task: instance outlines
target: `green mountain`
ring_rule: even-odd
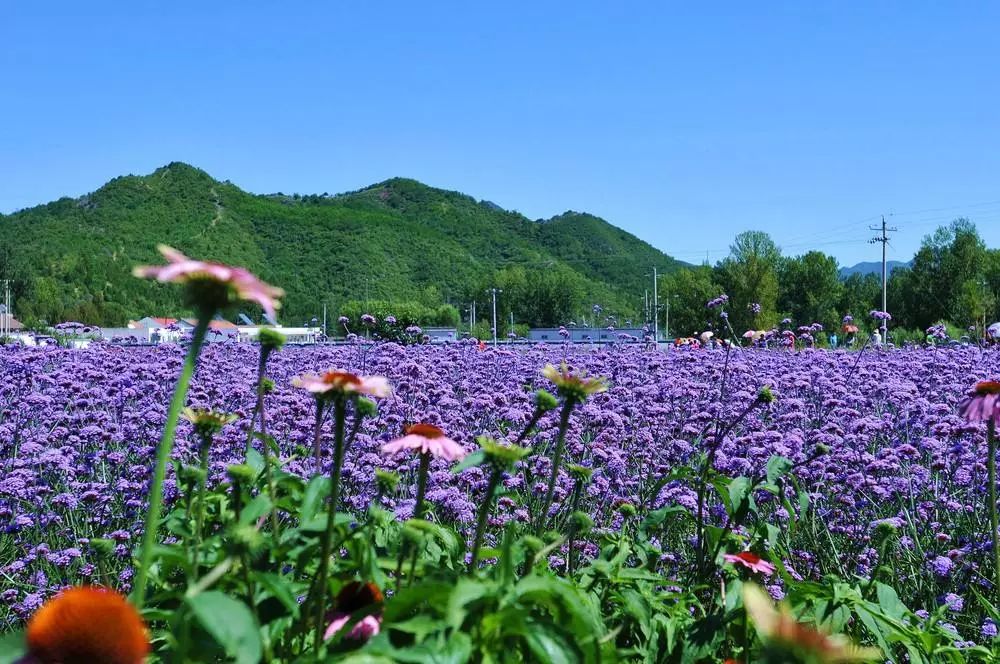
[[[463,194],[436,189],[409,179],[393,179],[342,195],[256,195],[210,177],[206,172],[182,163],[172,163],[148,175],[118,177],[91,194],[75,199],[67,198],[0,217],[0,278],[14,279],[17,315],[29,321],[79,320],[100,325],[121,325],[131,317],[183,314],[175,289],[131,277],[133,265],[161,262],[154,247],[162,242],[196,257],[245,266],[287,292],[281,318],[290,325],[317,315],[326,303],[332,316],[350,301],[418,302],[427,307],[449,302],[460,306],[474,297],[485,307],[484,290],[496,279],[516,271],[527,284],[544,281],[555,273],[573,301],[562,303],[564,312],[586,312],[594,302],[623,316],[639,316],[651,265],[668,272],[680,263],[633,236],[596,217],[572,212],[538,221]],[[522,322],[550,323],[543,311]]]

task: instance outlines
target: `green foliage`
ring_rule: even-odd
[[[174,289],[130,277],[134,265],[160,262],[154,247],[162,242],[193,256],[246,267],[265,280],[287,290],[280,318],[291,325],[320,316],[325,303],[332,314],[350,301],[417,302],[428,308],[476,299],[482,318],[487,312],[485,291],[507,270],[521,268],[525,280],[514,301],[500,304],[505,313],[513,303],[517,323],[561,324],[580,307],[596,302],[628,316],[637,316],[649,266],[669,269],[677,263],[649,245],[595,217],[570,213],[545,221],[534,221],[462,194],[434,189],[412,180],[394,179],[340,196],[252,195],[186,164],[172,163],[149,175],[118,177],[93,193],[0,216],[0,278],[13,278],[17,313],[25,320],[53,323],[71,319],[109,327],[146,315],[190,314],[178,305]],[[437,313],[434,324],[455,323],[455,312]],[[254,317],[260,313],[247,307],[244,312]]]

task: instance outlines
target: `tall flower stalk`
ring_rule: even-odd
[[[167,466],[172,452],[178,419],[185,402],[190,382],[196,367],[199,354],[208,328],[208,324],[214,312],[204,311],[198,319],[182,370],[175,388],[158,448],[150,490],[149,505],[146,516],[134,587],[134,604],[140,611],[144,605],[148,572],[152,562],[153,549],[157,540],[163,502],[163,487]]]
[[[485,493],[477,515],[476,528],[470,553],[468,573],[472,574],[476,570],[489,516],[494,503],[496,491],[502,479],[503,474],[511,470],[515,464],[529,454],[529,450],[515,445],[502,445],[486,435],[477,438],[481,448],[452,470],[456,473],[476,465],[489,464],[490,473]],[[534,424],[529,424],[529,428]]]
[[[987,426],[987,471],[989,512],[994,572],[994,591],[1000,591],[1000,519],[998,519],[997,488],[997,470],[996,465],[997,449],[996,426],[995,419],[989,419]]]
[[[563,400],[555,449],[553,453],[550,475],[542,505],[536,516],[535,530],[540,532],[546,524],[553,500],[556,483],[562,460],[571,413],[576,406],[584,403],[589,396],[606,391],[608,383],[602,378],[588,377],[580,373],[571,372],[568,366],[564,363],[558,368],[548,364],[542,371],[542,375],[554,383],[558,396]]]
[[[962,401],[959,406],[960,415],[970,422],[978,423],[984,420],[987,424],[987,509],[990,525],[990,540],[992,544],[992,562],[994,570],[993,582],[995,591],[1000,589],[1000,527],[998,516],[996,459],[997,453],[996,423],[1000,418],[1000,381],[994,380],[979,381],[970,393]]]
[[[413,452],[419,455],[419,464],[417,486],[414,508],[414,519],[422,519],[425,513],[424,503],[431,459],[435,457],[450,461],[458,461],[466,457],[465,449],[458,443],[447,436],[443,430],[436,426],[424,423],[409,425],[404,431],[405,435],[382,446],[383,454],[392,455],[407,451]],[[398,592],[401,580],[403,562],[410,550],[408,539],[400,549],[396,571],[396,587]],[[417,550],[413,549],[413,559],[415,564]]]
[[[339,484],[343,454],[346,411],[346,401],[343,395],[338,395],[334,400],[334,462],[331,468],[331,491],[328,506],[327,523],[321,539],[321,552],[318,580],[315,625],[315,647],[318,651],[322,644],[325,627],[326,601],[330,559],[339,497]]]
[[[163,503],[163,487],[167,466],[172,452],[177,424],[210,322],[216,313],[229,307],[240,300],[258,303],[272,321],[284,292],[259,280],[247,270],[211,262],[190,259],[182,253],[164,245],[157,248],[167,261],[167,266],[137,266],[132,272],[137,277],[154,279],[162,283],[176,283],[185,286],[185,300],[197,310],[197,321],[187,355],[171,401],[156,457],[143,536],[138,561],[134,591],[135,606],[141,611],[144,605],[149,569],[152,563],[153,551],[157,538]]]
[[[198,484],[196,488],[195,505],[195,517],[194,542],[191,549],[191,555],[193,579],[197,581],[200,563],[200,550],[203,537],[206,510],[205,501],[207,486],[208,467],[209,455],[214,436],[222,427],[236,420],[235,415],[208,410],[185,408],[181,415],[192,424],[200,441],[199,450],[199,465]]]
[[[345,424],[348,404],[355,404],[356,425],[363,415],[358,406],[361,396],[384,397],[390,394],[389,384],[383,377],[362,377],[343,371],[331,370],[321,374],[304,374],[293,379],[292,384],[311,393],[317,402],[314,447],[317,475],[319,471],[322,418],[326,407],[332,407],[334,414],[334,459],[330,469],[331,484],[326,527],[322,535],[320,566],[310,606],[315,606],[314,621],[315,648],[319,649],[323,642],[329,568],[339,497],[341,472],[346,444],[345,437]],[[357,430],[357,425],[352,431],[352,438]]]

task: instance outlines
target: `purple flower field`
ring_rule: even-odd
[[[388,377],[395,394],[379,402],[379,415],[366,421],[345,461],[343,495],[349,507],[361,511],[376,497],[375,468],[397,470],[403,477],[400,494],[383,500],[403,518],[412,514],[416,456],[383,457],[378,446],[400,435],[405,424],[421,421],[438,426],[471,451],[475,435],[516,436],[532,415],[534,389],[551,386],[540,375],[541,366],[566,360],[576,369],[607,378],[611,389],[590,399],[574,416],[567,440],[568,461],[595,469],[583,507],[601,528],[615,528],[622,518],[616,508],[624,501],[647,509],[673,505],[694,511],[697,497],[683,471],[699,451],[699,437],[718,419],[731,422],[753,402],[760,387],[770,386],[777,401],[751,412],[728,435],[714,460],[717,469],[733,476],[758,474],[773,454],[804,461],[821,444],[831,451],[796,470],[785,505],[759,497],[794,556],[783,563],[802,578],[869,573],[877,555],[869,540],[878,521],[889,520],[899,529],[902,547],[894,566],[900,595],[913,609],[932,609],[945,602],[956,607],[954,622],[968,639],[978,637],[979,625],[962,625],[962,598],[985,583],[980,569],[987,561],[984,429],[958,418],[957,403],[976,380],[1000,374],[1000,354],[973,349],[866,352],[676,350],[657,352],[637,346],[480,350],[473,344],[407,347],[390,345],[288,348],[273,355],[268,372],[277,387],[267,398],[268,431],[278,443],[287,470],[311,474],[314,398],[290,383],[295,375],[332,368]],[[94,347],[88,350],[0,348],[0,623],[19,623],[47,597],[68,584],[95,579],[127,588],[131,573],[128,562],[140,535],[154,454],[184,350],[166,345],[154,348]],[[243,462],[247,421],[254,403],[258,347],[214,344],[205,348],[188,404],[236,413],[241,419],[221,431],[211,452],[212,481],[223,481],[227,464]],[[434,461],[427,496],[436,517],[470,533],[487,477],[480,467],[455,475],[443,461]],[[507,478],[492,524],[529,518],[520,496],[543,493],[550,459],[542,453]],[[690,555],[693,529],[680,517],[660,541],[667,563]],[[103,571],[87,552],[91,537],[116,540],[118,568]],[[174,456],[188,464],[195,459],[197,442],[189,424],[181,422]],[[554,426],[524,442],[544,450],[555,436]],[[572,483],[567,473],[556,488],[554,509],[568,497]],[[168,502],[178,495],[172,468],[165,487]],[[675,470],[677,480],[657,482]]]

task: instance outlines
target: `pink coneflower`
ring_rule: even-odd
[[[764,560],[760,556],[748,551],[737,554],[726,554],[722,557],[728,563],[741,565],[753,571],[769,576],[775,571],[775,565]]]
[[[450,461],[456,461],[465,457],[466,452],[460,444],[446,436],[443,430],[438,427],[424,423],[419,423],[406,427],[404,436],[383,445],[381,449],[384,454],[395,454],[404,450],[412,450],[422,454],[429,454]]]
[[[378,376],[361,377],[348,372],[330,370],[321,375],[309,373],[293,378],[292,385],[306,390],[318,397],[336,394],[357,395],[365,395],[382,398],[391,394],[391,388],[386,378]]]
[[[219,263],[190,259],[182,253],[165,245],[159,245],[158,249],[168,262],[166,266],[140,266],[133,269],[133,276],[155,279],[160,282],[185,284],[199,287],[193,297],[201,304],[208,304],[217,308],[222,308],[240,300],[255,302],[261,306],[269,319],[274,321],[276,311],[280,306],[278,299],[284,295],[283,290],[264,283],[246,269],[228,266]]]
[[[1000,421],[1000,381],[994,380],[985,380],[977,383],[970,394],[963,399],[959,405],[959,412],[962,417],[971,422],[987,421],[991,420],[995,422]]]

